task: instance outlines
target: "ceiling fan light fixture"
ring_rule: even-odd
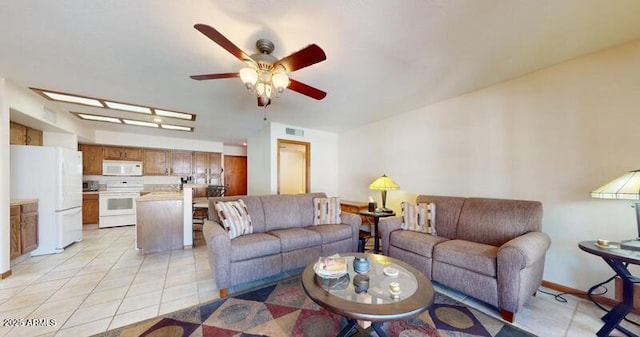
[[[241,69],[239,73],[240,73],[240,78],[247,88],[247,89],[251,89],[256,83],[258,79],[258,75],[255,69],[254,69],[250,67],[246,67],[242,69]]]
[[[278,95],[282,94],[286,88],[289,84],[289,80],[288,76],[284,73],[283,73],[277,72],[279,73],[274,73],[272,76],[272,81],[273,85],[275,88]]]

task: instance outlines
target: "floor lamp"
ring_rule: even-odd
[[[591,192],[591,198],[626,200],[635,200],[636,219],[636,223],[638,232],[636,239],[626,241],[621,244],[626,248],[636,250],[640,250],[640,170],[634,170],[636,171],[631,171],[619,177]]]

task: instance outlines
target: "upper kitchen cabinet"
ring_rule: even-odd
[[[193,169],[194,183],[201,184],[219,185],[221,182],[220,178],[221,160],[221,153],[205,152],[193,152]],[[206,197],[206,188],[195,188],[193,197]]]
[[[192,175],[192,151],[171,151],[171,170],[170,175],[179,176],[188,176]]]
[[[142,160],[142,149],[138,148],[109,146],[104,146],[104,155],[103,159],[112,160],[121,160],[138,161]]]
[[[169,173],[171,158],[171,151],[167,150],[159,149],[143,149],[143,169],[144,175],[168,175]]]
[[[78,144],[78,150],[82,152],[83,170],[83,175],[102,175],[103,146],[99,145]]]
[[[193,152],[193,161],[194,165],[193,174],[199,176],[204,176],[208,174],[212,176],[219,177],[220,173],[221,153],[203,152]]]
[[[15,145],[22,145],[43,146],[43,138],[42,131],[31,128],[14,122],[10,122],[10,144]]]

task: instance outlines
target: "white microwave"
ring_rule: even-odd
[[[131,161],[109,160],[103,160],[103,167],[102,174],[105,176],[142,176],[142,162],[138,161]]]

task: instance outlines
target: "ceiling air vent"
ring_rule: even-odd
[[[300,129],[286,128],[286,134],[288,135],[292,135],[300,137],[304,137],[304,130]]]

